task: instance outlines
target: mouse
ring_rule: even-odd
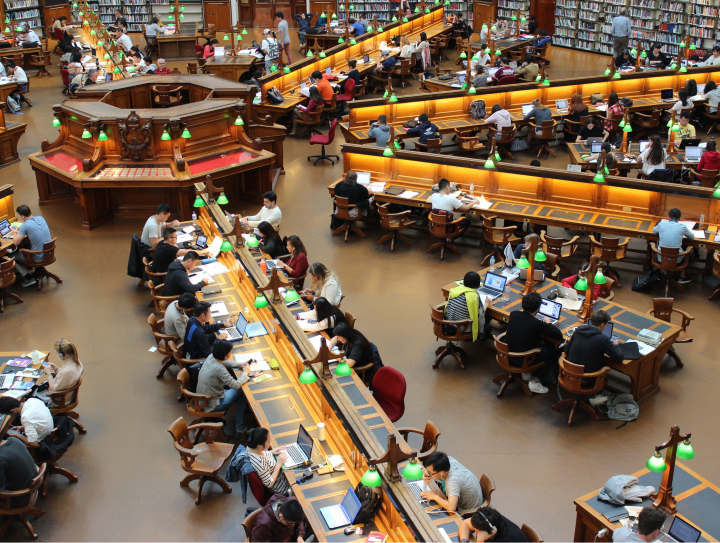
[[[355,528],[354,528],[352,526],[345,528],[344,532],[346,534],[344,535],[349,535],[355,533]]]

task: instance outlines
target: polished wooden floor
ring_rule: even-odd
[[[320,151],[303,140],[288,139],[285,155],[287,173],[276,186],[284,217],[282,233],[300,235],[308,248],[310,262],[321,261],[339,274],[346,297],[342,307],[357,315],[357,327],[377,344],[385,364],[399,369],[408,380],[407,409],[400,425],[421,427],[429,418],[441,427],[440,447],[477,473],[488,472],[497,484],[492,504],[516,523],[530,522],[549,541],[571,541],[575,519],[573,499],[603,485],[612,474],[637,472],[675,423],[692,433],[696,458],[687,465],[717,484],[720,480],[717,413],[720,408],[717,344],[718,304],[706,300],[711,291],[695,279],[675,304],[697,317],[689,329],[695,342],[677,347],[686,367],[677,371],[669,358],[661,371],[661,393],[642,405],[639,420],[617,430],[615,422],[590,422],[582,412],[571,429],[566,426],[568,411],[551,411],[557,393],[528,398],[513,388],[499,401],[492,379],[498,372],[491,343],[466,347],[470,356],[464,372],[448,358],[437,371],[430,368],[438,345],[432,333],[428,306],[441,300],[440,287],[477,268],[488,249],[471,240],[457,243],[463,254],[440,263],[437,256],[424,253],[432,241],[426,234],[411,232],[412,248],[398,247],[394,253],[374,243],[383,235],[377,226],[364,226],[365,240],[352,236],[347,244],[329,234],[331,205],[325,186],[342,175],[342,164],[312,166],[305,157]],[[38,208],[34,176],[26,158],[21,163],[0,171],[2,181],[15,183],[15,205],[26,203],[46,217],[58,243],[56,273],[65,281],[61,286],[52,283],[41,291],[12,287],[26,299],[21,306],[10,302],[0,320],[0,343],[3,351],[48,350],[61,336],[77,344],[85,369],[79,412],[89,434],[78,437],[62,463],[81,478],[72,486],[62,478],[51,478],[49,498],[38,501],[46,516],[33,522],[41,540],[64,541],[241,541],[245,506],[255,505],[251,495],[244,506],[237,485],[229,496],[210,483],[200,507],[193,505],[193,491],[179,487],[183,474],[167,428],[185,409],[176,402],[178,387],[173,369],[157,382],[159,355],[147,351],[154,343],[146,323],[148,292],[125,274],[131,235],[142,230],[143,220],[115,220],[91,232],[81,231],[79,206],[70,204]],[[22,108],[28,115],[8,117],[30,124],[21,142],[22,156],[39,150],[42,139],[55,139],[50,106],[63,100],[59,73],[54,78],[32,79],[32,108]],[[551,78],[602,73],[608,59],[557,48],[551,51]],[[640,268],[620,265],[623,285],[614,299],[640,311],[651,308],[653,295],[634,293],[628,287]],[[8,541],[27,539],[18,523],[7,534]],[[227,208],[238,213],[257,211],[234,201]],[[544,163],[562,166],[568,156],[560,151],[557,159]],[[528,163],[534,157],[518,152],[517,162]],[[327,151],[338,152],[341,135]],[[417,92],[415,83],[403,93]]]

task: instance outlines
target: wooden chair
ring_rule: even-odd
[[[7,517],[0,528],[0,540],[3,540],[8,529],[15,521],[19,522],[23,524],[33,540],[37,540],[38,536],[29,521],[27,520],[26,515],[33,515],[37,518],[44,516],[44,511],[35,507],[39,493],[39,488],[45,479],[46,471],[46,465],[42,464],[39,468],[37,475],[32,479],[27,489],[16,491],[0,490],[0,516]],[[28,498],[27,504],[20,506],[13,506],[11,500],[24,498]]]
[[[588,401],[588,397],[596,395],[606,387],[608,380],[608,374],[611,368],[607,365],[597,372],[589,373],[584,373],[584,366],[571,363],[567,360],[564,353],[559,360],[559,370],[558,385],[574,397],[559,401],[552,406],[553,411],[566,406],[572,406],[567,426],[571,426],[575,411],[578,406],[589,414],[593,420],[599,420],[598,415]],[[583,385],[584,380],[592,380],[592,385]]]
[[[442,144],[442,139],[438,138],[430,138],[432,139],[427,139],[425,144],[418,142],[414,142],[415,150],[421,152],[428,152],[437,154],[441,154]]]
[[[560,281],[560,267],[557,261],[557,256],[550,253],[546,253],[545,271],[545,275],[555,281]]]
[[[47,67],[51,65],[52,61],[51,57],[52,53],[49,51],[41,51],[39,55],[32,55],[29,64],[40,68],[36,76],[40,78],[44,76],[52,76],[53,74],[47,70]]]
[[[604,275],[608,276],[613,278],[618,288],[621,288],[620,278],[617,272],[610,267],[611,262],[617,262],[625,259],[630,238],[616,238],[603,235],[600,242],[596,241],[593,234],[589,236],[590,243],[591,255],[597,257],[601,262],[605,262]]]
[[[151,264],[148,260],[146,256],[143,256],[142,260],[144,267],[145,274],[157,285],[164,284],[165,279],[167,272],[160,273],[151,271]]]
[[[306,277],[307,277],[307,272],[299,277],[292,277],[287,274],[287,279],[293,283],[295,290],[299,291],[303,289]],[[288,254],[277,258],[286,264],[292,256]]]
[[[391,232],[382,237],[376,244],[382,245],[389,240],[391,241],[391,251],[394,251],[394,244],[397,239],[403,242],[409,247],[411,244],[407,238],[399,233],[402,230],[416,224],[414,220],[409,220],[410,210],[407,210],[400,213],[389,213],[389,204],[377,206],[380,217],[380,223],[382,228]]]
[[[542,543],[545,541],[540,534],[530,525],[526,523],[523,523],[521,529],[526,538],[529,543]]]
[[[79,389],[82,384],[82,377],[80,377],[77,383],[72,387],[68,389],[54,392],[46,392],[51,399],[55,407],[49,407],[52,416],[63,414],[74,423],[80,434],[86,434],[88,430],[78,421],[79,415],[75,410],[79,403]]]
[[[708,104],[704,104],[704,109],[701,113],[703,117],[704,117],[710,121],[710,127],[707,132],[708,135],[714,129],[720,130],[719,123],[720,125],[720,108],[715,107],[716,111],[711,113],[711,108]]]
[[[311,112],[299,110],[301,115],[301,119],[296,119],[298,125],[303,126],[308,128],[308,133],[311,137],[314,133],[319,134],[322,133],[315,127],[318,127],[324,123],[323,115],[324,107],[316,107],[314,111]]]
[[[253,529],[258,517],[263,510],[262,506],[254,511],[243,520],[242,525],[244,529],[244,539],[245,543],[249,543],[251,541],[251,537]]]
[[[347,242],[349,231],[351,230],[356,233],[361,237],[366,237],[360,228],[357,227],[352,224],[365,218],[356,204],[350,204],[348,199],[339,196],[335,196],[334,199],[337,210],[336,217],[339,219],[345,221],[343,225],[335,230],[332,235],[335,236],[339,235],[343,232],[345,232],[344,242]],[[357,215],[353,216],[351,213],[352,208],[357,210]]]
[[[30,81],[29,77],[27,83],[18,84],[17,89],[13,92],[20,95],[20,106],[23,102],[27,103],[29,107],[32,107],[32,103],[25,95],[30,92],[31,79]],[[17,66],[23,66],[23,57],[20,53],[20,60],[14,59]]]
[[[391,95],[394,91],[392,85],[392,76],[396,68],[393,67],[386,71],[380,70],[377,75],[369,74],[368,77],[368,85],[372,88],[371,92],[386,91]]]
[[[149,305],[149,307],[153,307],[158,314],[163,315],[168,305],[179,298],[179,295],[171,296],[164,296],[161,294],[165,284],[162,284],[155,286],[154,282],[151,280],[147,282],[150,289],[152,300]]]
[[[568,118],[564,118],[564,139],[566,143],[575,143],[579,134],[580,129],[584,126],[587,116],[581,117],[579,121],[573,121]]]
[[[36,278],[38,291],[42,289],[42,280],[45,278],[52,278],[55,282],[59,284],[63,282],[58,276],[45,269],[56,261],[55,255],[56,243],[56,237],[50,241],[45,243],[42,250],[35,251],[23,248],[19,249],[26,259],[24,266],[31,270],[30,273]],[[40,263],[33,260],[34,255],[43,255],[43,259]]]
[[[457,140],[459,148],[459,153],[463,154],[468,153],[474,154],[477,151],[486,150],[487,146],[479,140],[479,135],[475,129],[460,128],[456,128],[455,131],[456,132],[455,136]]]
[[[551,42],[548,42],[539,48],[531,47],[528,54],[532,57],[534,62],[538,64],[539,66],[544,63],[544,59],[546,58],[547,54],[547,50]]]
[[[405,78],[412,75],[411,72],[411,68],[412,64],[410,59],[402,59],[395,67],[392,73],[392,77],[397,77],[401,86],[401,88],[405,88]]]
[[[355,86],[353,90],[354,98],[354,99],[358,99],[364,97],[366,89],[367,81],[367,77],[360,80],[360,84]]]
[[[354,329],[355,325],[356,319],[352,313],[348,311],[345,311],[344,314],[346,320],[349,326]]]
[[[687,328],[694,317],[684,311],[673,308],[674,298],[653,298],[653,309],[648,310],[647,314],[664,321],[671,322],[673,312],[680,314],[682,319],[681,331],[674,344],[683,343],[689,343],[693,341],[692,337],[687,333]],[[670,348],[667,354],[672,357],[675,362],[677,367],[683,368],[684,366],[673,344]]]
[[[7,259],[3,258],[0,262],[0,313],[4,313],[4,305],[6,297],[8,297],[14,300],[18,303],[23,303],[23,300],[17,295],[6,290],[16,282],[15,268],[15,259]]]
[[[561,262],[562,260],[573,257],[579,246],[578,241],[580,236],[578,235],[574,236],[571,240],[567,241],[562,238],[549,237],[544,229],[540,234],[540,236],[542,243],[542,248],[545,253],[555,255],[559,266],[563,270],[568,274],[572,274],[571,270]]]
[[[72,483],[76,483],[79,479],[74,473],[67,469],[58,466],[58,461],[64,456],[65,452],[54,453],[50,459],[40,460],[36,458],[35,448],[28,447],[27,449],[39,469],[42,466],[46,466],[45,475],[40,489],[40,493],[43,498],[47,497],[47,487],[49,478],[53,474],[58,474],[64,476]],[[50,439],[59,439],[58,429],[54,428],[50,433]]]
[[[508,85],[514,84],[517,83],[517,77],[514,75],[509,75],[507,76],[501,77],[497,82],[497,86]]]
[[[154,85],[151,87],[152,93],[153,104],[158,107],[170,107],[178,105],[182,102],[182,85],[173,87],[172,85]]]
[[[557,123],[554,119],[547,121],[543,121],[541,125],[537,125],[529,121],[530,139],[531,146],[533,140],[537,140],[541,143],[537,150],[537,158],[544,152],[548,152],[551,156],[556,157],[555,153],[551,149],[548,144],[549,140],[557,138]]]
[[[148,317],[147,321],[151,328],[152,335],[155,339],[157,347],[157,351],[164,356],[163,360],[161,362],[161,368],[156,376],[157,379],[162,378],[166,370],[175,363],[173,352],[168,345],[170,341],[178,341],[182,338],[174,335],[168,335],[162,332],[164,324],[164,319],[157,320],[154,313],[151,313]]]
[[[693,247],[689,247],[684,251],[677,247],[673,248],[661,247],[658,249],[655,243],[651,243],[650,246],[652,252],[651,261],[652,267],[659,269],[666,279],[665,290],[665,297],[668,296],[669,287],[672,286],[682,293],[686,292],[683,286],[675,280],[671,279],[670,274],[674,272],[680,272],[688,268],[690,258],[689,256]],[[681,260],[680,264],[677,260]]]
[[[513,160],[514,158],[510,151],[509,147],[515,138],[516,132],[516,126],[498,128],[493,125],[488,125],[489,132],[488,133],[488,137],[489,141],[496,137],[496,133],[500,132],[500,137],[496,139],[496,148],[501,155]]]
[[[484,241],[493,246],[493,251],[484,258],[481,265],[484,266],[489,264],[491,257],[495,256],[495,261],[500,262],[504,261],[504,247],[509,243],[515,243],[521,240],[513,234],[517,226],[498,227],[494,225],[494,218],[483,216],[483,229]]]
[[[227,441],[227,438],[223,430],[225,411],[218,411],[206,412],[205,408],[212,397],[208,394],[200,394],[189,390],[190,379],[190,375],[187,368],[182,368],[177,376],[177,380],[181,382],[180,387],[181,396],[186,399],[188,413],[196,419],[191,422],[191,426],[198,425],[202,425],[204,419],[218,419],[221,424],[220,429],[215,438],[221,441]],[[199,428],[195,435],[194,443],[198,442],[204,428]],[[186,366],[195,361],[186,360],[185,362]]]
[[[490,506],[491,502],[491,494],[495,491],[496,487],[493,478],[484,472],[479,480],[481,489],[484,501],[480,507],[486,507]]]
[[[223,443],[214,443],[222,427],[222,423],[209,423],[187,426],[184,420],[181,416],[169,427],[169,432],[172,436],[174,445],[181,458],[181,468],[190,474],[180,482],[180,487],[187,487],[192,480],[199,480],[195,501],[196,506],[200,503],[202,488],[206,481],[211,481],[219,485],[224,493],[232,493],[232,488],[225,480],[217,476],[218,472],[235,451],[235,445]],[[206,442],[198,445],[191,442],[189,435],[190,430],[202,430],[206,431]]]
[[[444,310],[445,304],[444,302],[434,307],[431,305],[431,320],[433,324],[433,332],[437,339],[442,340],[447,343],[435,350],[436,358],[433,364],[433,369],[437,369],[442,359],[448,355],[454,356],[460,369],[465,369],[461,356],[466,354],[462,348],[452,342],[468,341],[472,341],[473,336],[472,331],[472,320],[468,319],[460,321],[453,321],[445,320]],[[446,334],[443,325],[450,325],[455,326],[455,334]]]
[[[611,122],[611,128],[608,132],[614,137],[617,134],[622,132],[622,127],[620,127],[620,123],[624,118],[624,113],[616,114],[612,114],[606,111],[606,119]]]
[[[517,383],[528,397],[532,397],[533,393],[529,390],[528,386],[521,378],[521,373],[530,373],[544,366],[544,362],[535,363],[536,355],[542,351],[538,348],[520,353],[510,352],[507,344],[503,342],[506,333],[504,332],[498,336],[495,336],[496,358],[497,363],[504,372],[494,378],[493,382],[497,384],[502,383],[497,395],[498,398],[502,397],[509,384],[513,383]],[[510,357],[522,359],[522,366],[515,366],[510,364]]]
[[[633,137],[640,139],[643,136],[649,136],[649,132],[659,132],[660,118],[664,110],[657,109],[653,109],[650,114],[635,112],[632,124],[633,132]]]
[[[143,35],[146,41],[145,54],[147,56],[151,56],[155,54],[159,55],[158,43],[157,36],[148,36],[146,33],[147,29],[147,25],[143,25]]]
[[[417,458],[421,461],[428,456],[437,450],[438,442],[441,433],[438,427],[433,422],[428,420],[424,429],[423,430],[415,428],[405,427],[401,427],[395,428],[409,445],[409,434],[414,434],[421,435],[423,439],[422,446],[418,449],[411,447],[412,452],[417,452]]]
[[[606,277],[606,282],[600,285],[600,294],[599,298],[603,299],[607,301],[611,301],[614,297],[614,293],[613,288],[615,285],[615,280],[610,277]]]
[[[186,66],[188,75],[189,74],[195,75],[198,74],[198,64],[196,63],[187,63]]]
[[[445,250],[448,249],[458,255],[461,254],[459,249],[452,243],[447,242],[453,240],[462,235],[468,228],[460,226],[465,217],[461,217],[451,221],[444,215],[436,214],[431,212],[429,216],[429,233],[433,236],[442,240],[431,245],[426,252],[431,255],[436,249],[440,248],[440,260],[444,261]]]
[[[720,280],[720,251],[715,251],[715,253],[713,256],[713,266],[712,275]],[[709,300],[713,300],[720,296],[720,286],[710,295]]]
[[[702,186],[708,188],[713,188],[720,180],[720,170],[704,170],[701,172],[697,172],[694,168],[689,168],[690,172],[694,175],[696,180],[699,181]]]

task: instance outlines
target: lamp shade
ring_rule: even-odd
[[[517,262],[516,266],[521,269],[528,269],[530,266],[529,262],[526,257],[526,256],[523,255]]]
[[[628,133],[632,132],[632,128],[630,124],[626,124],[623,128],[623,131]]]
[[[333,13],[331,17],[331,19],[337,19],[337,17],[336,13]]]
[[[93,36],[97,34],[96,30],[94,29],[93,28],[90,32],[90,35],[94,35]],[[23,29],[19,26],[18,25],[18,29],[22,30]]]
[[[489,47],[487,45],[484,51],[484,53],[489,55],[491,51]]]
[[[394,14],[393,17],[391,21],[393,22],[397,22],[397,18]]]
[[[523,14],[521,17],[521,22],[524,22],[522,23],[526,22],[526,18]]]
[[[312,50],[308,50],[307,55],[306,53],[306,57],[311,58],[314,56]]]
[[[640,54],[640,58],[647,58],[648,55],[647,55],[646,51],[642,51]]]
[[[619,124],[619,128],[620,126],[621,128],[625,126],[626,124],[626,122],[624,118],[623,118]]]
[[[604,182],[604,177],[602,173],[601,172],[597,172],[595,176],[593,177],[593,181],[600,183]]]
[[[587,281],[583,278],[581,276],[575,284],[574,287],[577,290],[583,291],[587,290],[588,286]]]
[[[494,169],[495,167],[495,165],[492,159],[488,158],[485,163],[484,166],[485,168],[490,169]]]
[[[244,124],[244,122],[241,116],[239,115],[238,115],[234,123],[237,126],[243,126]]]
[[[419,7],[416,7],[414,11],[414,13],[419,13],[420,11]]]
[[[646,466],[649,470],[656,473],[660,473],[664,472],[666,468],[666,464],[664,460],[656,450],[654,455],[647,461]]]
[[[472,85],[468,91],[469,94],[476,94],[476,88],[473,86]]]
[[[355,39],[353,38],[351,38],[350,43],[351,45],[355,45],[357,43]]]
[[[55,127],[61,126],[61,121],[56,117],[54,117],[52,122],[52,126]]]
[[[286,291],[286,292],[284,296],[284,300],[287,302],[293,302],[299,300],[299,295],[295,289],[291,288]]]
[[[423,477],[423,473],[422,469],[418,463],[417,458],[412,458],[403,470],[402,475],[405,479],[412,480],[418,480]]]
[[[495,56],[501,56],[502,53],[500,49],[496,49],[495,54]]]
[[[610,68],[606,68],[606,69],[604,73],[605,77],[606,76],[610,75],[611,71]]]
[[[538,249],[535,254],[534,260],[537,262],[543,262],[547,261],[547,259],[546,255],[543,250],[539,249]]]
[[[278,70],[278,66],[277,65],[273,63],[270,70],[272,72],[274,72]]]
[[[192,138],[191,137],[191,135],[187,127],[186,127],[181,134],[181,138],[186,139]]]
[[[680,127],[679,124],[676,123],[672,126],[671,131],[674,132],[678,132],[680,131]]]
[[[105,61],[106,60],[110,60],[111,59],[111,55],[110,54],[106,52],[104,56]]]
[[[243,35],[247,35],[248,33],[247,29],[245,28],[243,28],[242,33]]]
[[[378,34],[379,33],[383,32],[383,28],[380,26],[378,26],[376,30],[377,30]]]
[[[120,68],[116,66],[113,71],[113,73],[117,74],[121,73]]]
[[[500,162],[501,161],[501,157],[499,153],[499,152],[496,151],[494,154],[495,160],[496,162]]]
[[[231,243],[227,240],[224,240],[221,245],[220,250],[221,252],[225,252],[232,251],[233,247]]]
[[[88,139],[92,138],[92,134],[86,129],[83,129],[82,135],[81,138],[84,139]]]
[[[309,367],[305,367],[307,368],[300,374],[299,379],[300,384],[312,384],[316,382],[317,378],[313,371]]]
[[[607,280],[603,273],[601,269],[598,269],[594,277],[594,284],[599,284],[597,285],[606,284]]]
[[[426,14],[430,13],[430,8],[428,7],[426,7],[425,12]]]
[[[679,47],[684,48],[686,47],[686,44],[684,40],[680,42]]]
[[[685,73],[687,72],[687,68],[684,64],[682,67],[681,65],[679,72],[681,73]]]
[[[372,25],[368,25],[367,29],[366,31],[368,32],[373,31],[373,27]]]
[[[104,46],[104,42],[102,40],[98,40],[97,45],[97,47],[102,47]]]
[[[200,195],[197,195],[195,200],[193,204],[193,207],[198,208],[203,207],[205,206],[205,202]]]
[[[716,189],[713,194],[714,197],[719,198],[720,198],[720,187],[716,187]]]
[[[171,136],[169,134],[167,130],[164,130],[161,136],[161,140],[164,141],[166,141],[171,140]]]
[[[535,81],[538,82],[540,82],[542,78],[540,74],[539,73],[536,77]]]
[[[696,44],[694,43],[689,46],[690,51],[691,50],[696,50],[697,48]]]
[[[246,245],[250,247],[255,247],[259,246],[259,242],[257,238],[254,234],[250,234],[246,242]]]
[[[335,375],[339,377],[346,376],[350,375],[352,372],[352,370],[346,361],[342,360],[337,366],[335,370]]]
[[[389,101],[390,102],[397,102],[398,100],[398,99],[395,93],[394,93],[390,96]]]
[[[637,50],[634,46],[630,52],[631,55],[637,55]]]
[[[484,30],[487,30],[488,28],[487,24],[485,23],[483,23],[481,28]]]
[[[269,305],[267,299],[262,294],[258,294],[255,300],[254,305],[255,308],[263,308],[268,306]]]
[[[98,137],[98,141],[104,141],[108,140],[108,137],[103,129],[99,133]]]
[[[344,38],[341,36],[338,41],[339,44],[341,44],[345,42]],[[286,70],[288,70],[284,73],[289,73],[290,71],[288,67],[286,65]]]
[[[408,22],[408,19],[405,15],[402,19],[403,24],[404,23]]]
[[[321,50],[318,56],[320,57],[318,58],[326,58],[326,53],[322,50]]]
[[[80,11],[79,10],[79,14],[78,12],[79,17],[83,17],[84,16],[84,12]]]
[[[480,60],[478,52],[475,52],[472,57],[473,62],[474,61],[476,61]]]
[[[390,147],[386,147],[383,152],[383,156],[388,157],[395,155]]]
[[[517,16],[515,15],[514,14],[511,18],[512,21],[517,21]]]
[[[464,59],[468,58],[467,57],[467,55],[465,51],[462,51],[460,55],[459,54],[459,58]]]
[[[620,73],[617,71],[616,71],[613,76],[613,79],[620,79],[621,77]]]
[[[223,191],[219,197],[218,196],[217,203],[222,205],[227,204],[228,204],[229,201]]]
[[[492,25],[490,29],[492,32],[496,32],[497,30],[497,29],[496,25]]]
[[[230,41],[230,36],[226,33],[223,38],[223,41]]]
[[[361,483],[367,487],[373,488],[381,486],[382,482],[382,479],[377,470],[375,466],[370,466],[361,479]]]
[[[180,19],[184,19],[185,17],[186,16],[182,13],[180,13],[179,17]]]
[[[694,458],[695,455],[692,446],[688,439],[677,445],[676,453],[677,451],[677,457],[681,459],[688,460]]]
[[[550,81],[549,81],[548,77],[544,77],[546,78],[542,81],[542,85],[544,86],[548,86],[550,85]]]

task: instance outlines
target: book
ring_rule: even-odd
[[[29,366],[32,362],[32,359],[23,359],[17,358],[7,362],[8,367],[9,366],[25,367]]]
[[[372,531],[368,535],[365,542],[372,543],[383,543],[388,539],[388,534],[384,532]]]

